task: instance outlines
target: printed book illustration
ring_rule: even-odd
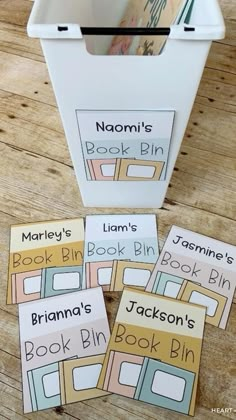
[[[84,256],[83,287],[84,289],[93,287],[102,286],[104,291],[122,291],[125,286],[129,286],[138,287],[144,290],[147,284],[159,254],[157,232],[156,215],[96,215],[86,217],[86,227]]]
[[[95,288],[89,290],[76,292],[67,296],[58,296],[42,300],[20,304],[19,309],[20,338],[21,348],[24,413],[28,413],[102,396],[108,393],[97,389],[97,385],[110,335],[102,288]]]
[[[178,17],[177,18],[175,22],[175,24],[179,24],[183,23],[188,24],[190,23],[192,14],[195,1],[196,0],[187,0],[185,5],[184,6],[181,10]]]
[[[86,177],[88,181],[106,182],[111,181],[121,182],[142,181],[164,181],[166,177],[170,145],[172,134],[175,112],[171,111],[94,111],[76,110],[79,133],[84,161]]]
[[[147,287],[146,291],[188,302],[195,304],[206,306],[206,322],[225,330],[231,307],[236,285],[236,247],[208,237],[174,226],[173,226],[170,231]]]
[[[119,27],[148,27],[146,28],[168,27],[177,21],[180,23],[190,13],[191,7],[188,0],[129,0],[128,6],[120,23]],[[167,39],[167,36],[156,36],[115,36],[112,41],[111,45],[108,52],[109,55],[156,55],[160,54]]]
[[[129,288],[125,288],[123,292],[115,323],[105,358],[98,383],[98,387],[102,390],[120,395],[193,416],[194,412],[197,388],[206,309],[202,307]]]
[[[84,243],[84,223],[83,219],[66,219],[68,220],[53,221],[27,224],[23,225],[15,225],[11,226],[10,247],[7,304],[15,304],[82,290],[83,261]]]

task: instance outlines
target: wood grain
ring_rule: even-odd
[[[1,0],[0,19],[0,221],[1,283],[0,310],[0,419],[64,419],[97,420],[103,418],[109,420],[118,419],[131,420],[140,419],[179,420],[185,416],[123,398],[116,395],[57,408],[34,414],[22,415],[22,392],[17,310],[16,306],[6,306],[6,291],[10,224],[79,216],[98,213],[111,213],[113,209],[83,209],[62,126],[41,48],[38,41],[27,37],[25,28],[32,5],[30,0]],[[149,209],[147,213],[157,213],[160,241],[162,245],[171,225],[176,224],[236,245],[236,144],[235,140],[236,104],[236,7],[235,0],[220,0],[227,26],[227,38],[213,44],[168,192],[167,198],[161,210]],[[212,407],[233,407],[236,411],[236,371],[235,344],[236,306],[234,302],[226,332],[207,325],[205,333],[197,401],[196,419],[215,419],[217,415],[211,412]],[[111,326],[114,320],[120,296],[116,293],[106,295],[107,309]],[[235,413],[224,413],[221,418],[236,418]],[[121,213],[140,213],[140,210],[116,210]]]

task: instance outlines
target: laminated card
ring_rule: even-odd
[[[98,384],[98,387],[104,390],[185,414],[194,415],[194,411],[199,371],[205,316],[205,308],[187,303],[173,300],[130,288],[125,288],[122,297]]]
[[[76,113],[79,133],[83,155],[86,177],[88,181],[99,182],[127,182],[134,181],[141,182],[146,181],[155,182],[164,181],[166,177],[170,145],[175,115],[175,111],[171,110],[167,110],[159,111],[155,110],[135,111],[131,110],[113,111],[77,110]]]
[[[170,231],[147,287],[147,291],[196,304],[203,305],[207,308],[206,322],[225,330],[235,290],[236,282],[236,247],[208,237],[174,226],[173,226]]]
[[[8,285],[7,304],[21,303],[48,297],[77,291],[82,289],[83,251],[84,253],[84,223],[83,219],[70,219],[66,220],[62,220],[27,224],[23,225],[15,225],[11,226],[10,246],[9,269]]]
[[[110,335],[102,288],[95,288],[89,290],[76,292],[67,296],[58,296],[33,302],[24,303],[19,305],[20,340],[21,348],[24,412],[27,413],[59,406],[105,395],[103,391],[96,389],[97,383],[102,366]]]
[[[97,216],[86,216],[86,230],[84,260],[84,267],[83,288],[102,286],[104,291],[119,291],[123,290],[124,286],[132,286],[139,287],[144,290],[147,284],[159,253],[158,247],[156,215],[97,215]]]

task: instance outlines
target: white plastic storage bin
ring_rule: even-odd
[[[40,38],[63,122],[69,147],[84,205],[100,207],[132,207],[145,208],[162,206],[192,108],[212,41],[223,38],[225,34],[225,26],[217,0],[195,0],[190,24],[173,25],[163,31],[169,33],[168,40],[161,54],[157,56],[110,56],[105,54],[112,38],[96,35],[96,27],[112,32],[111,27],[118,27],[128,2],[127,0],[36,0],[28,24],[28,36]],[[94,49],[94,54],[89,53],[87,49]]]

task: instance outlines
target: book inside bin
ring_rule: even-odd
[[[168,38],[170,25],[174,24],[178,25],[182,23],[189,23],[191,16],[195,0],[177,0],[173,1],[159,0],[129,0],[121,2],[119,11],[114,17],[113,27],[115,35],[106,36],[101,34],[107,30],[107,21],[101,21],[102,26],[98,27],[97,31],[101,35],[90,37],[86,36],[86,42],[88,50],[91,54],[106,55],[157,55],[161,53]],[[158,29],[155,34],[149,35],[149,30]],[[130,34],[122,35],[122,31],[129,31],[130,28]],[[116,32],[115,28],[119,29]]]
[[[212,42],[225,36],[225,27],[218,0],[114,0],[35,0],[28,26],[28,35],[40,39],[63,123],[70,152],[84,205],[88,207],[158,208],[162,207],[199,85]]]

